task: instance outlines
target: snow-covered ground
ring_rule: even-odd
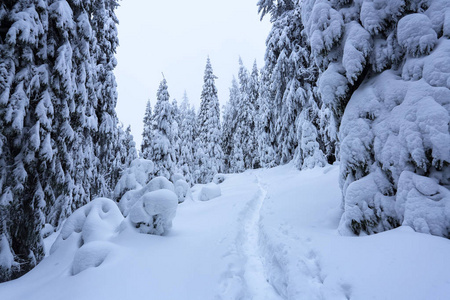
[[[72,264],[76,249],[72,247],[61,247],[41,262],[34,270],[17,280],[0,284],[0,300],[25,299],[156,299],[160,300],[197,299],[450,299],[450,241],[443,238],[417,233],[406,227],[371,236],[345,237],[337,233],[340,215],[340,190],[338,186],[338,165],[299,172],[291,164],[267,170],[248,171],[242,174],[227,176],[221,186],[221,196],[207,201],[197,201],[202,186],[194,186],[193,201],[187,200],[179,206],[171,232],[165,236],[142,235],[129,228],[106,241],[114,246],[102,264],[73,275]],[[55,239],[55,235],[48,237],[47,242]]]

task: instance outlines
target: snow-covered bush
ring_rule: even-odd
[[[217,197],[220,197],[221,195],[221,191],[220,186],[214,183],[209,183],[202,187],[202,188],[198,197],[199,197],[199,200],[203,201],[207,201]]]
[[[141,196],[138,200],[131,208],[128,218],[135,228],[136,228],[142,233],[161,235],[166,233],[172,228],[172,221],[176,214],[176,210],[178,205],[178,197],[174,192],[166,189],[161,189],[145,193],[142,197]]]
[[[155,191],[161,189],[166,189],[170,191],[175,192],[174,185],[166,178],[162,176],[154,178],[143,187],[139,189],[131,190],[125,193],[119,202],[119,207],[122,212],[124,216],[128,216],[129,210],[136,202],[140,198],[145,194],[149,192]]]
[[[70,251],[75,251],[74,258],[72,264],[72,275],[76,275],[81,272],[89,268],[100,266],[111,252],[115,250],[115,245],[108,241],[117,231],[124,219],[115,202],[106,198],[97,198],[74,212],[65,222],[60,233],[52,247],[51,246],[50,255],[60,250],[65,252]]]
[[[175,193],[176,193],[178,198],[178,202],[181,203],[188,199],[192,197],[189,184],[184,180],[182,179],[178,179],[180,180],[175,181],[174,185]]]
[[[74,247],[78,248],[85,244],[95,241],[105,241],[109,239],[115,234],[117,229],[124,219],[124,218],[114,201],[106,198],[97,198],[74,212],[65,222],[58,237],[52,247],[51,246],[50,255],[56,251],[61,247],[65,245],[70,244]]]
[[[118,200],[128,191],[133,190],[140,189],[148,183],[152,174],[154,169],[154,165],[152,161],[145,159],[134,159],[131,164],[130,167],[124,170],[115,188],[114,193],[114,199]]]

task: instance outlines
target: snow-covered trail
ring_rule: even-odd
[[[114,250],[100,266],[88,269],[74,276],[71,271],[75,248],[57,252],[43,260],[34,270],[17,280],[0,284],[0,300],[107,299],[209,300],[218,299],[228,300],[349,299],[447,299],[450,294],[450,240],[414,232],[407,226],[387,232],[365,237],[345,237],[338,235],[336,228],[341,214],[338,181],[338,165],[299,172],[291,164],[267,170],[257,170],[228,176],[221,186],[222,196],[206,202],[188,201],[180,205],[170,234],[162,237],[142,234],[129,230],[119,233],[108,241],[115,245]],[[195,200],[201,186],[195,186],[193,195]]]
[[[260,234],[260,211],[267,193],[260,184],[258,175],[253,175],[253,172],[249,172],[249,176],[254,176],[253,184],[257,184],[257,188],[250,201],[247,202],[243,209],[239,214],[240,229],[236,237],[236,239],[229,256],[230,263],[227,269],[223,274],[222,289],[218,296],[219,299],[246,299],[279,300],[283,299],[269,282],[267,274],[261,254],[259,242]],[[238,264],[234,263],[237,259]]]

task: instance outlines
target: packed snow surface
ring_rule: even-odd
[[[204,202],[198,200],[202,185],[193,187],[193,197],[178,206],[172,229],[166,236],[141,234],[129,226],[119,226],[121,230],[112,230],[123,220],[113,202],[106,199],[98,199],[67,220],[50,254],[35,269],[17,280],[0,284],[0,298],[9,300],[88,299],[264,299],[446,299],[450,293],[450,240],[443,238],[415,232],[407,226],[370,236],[340,236],[337,229],[341,215],[341,196],[338,184],[339,166],[329,166],[299,172],[291,164],[267,170],[248,171],[242,174],[230,175],[220,184],[221,196]],[[103,224],[97,230],[90,224]],[[46,243],[55,237],[51,234]]]

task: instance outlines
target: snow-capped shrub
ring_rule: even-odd
[[[133,226],[139,230],[139,232],[149,234],[162,235],[168,232],[172,226],[172,221],[176,214],[178,203],[178,197],[174,192],[166,189],[162,189],[145,193],[133,206],[131,209],[128,217]]]
[[[130,167],[124,170],[115,188],[114,193],[114,199],[119,200],[127,191],[139,189],[146,185],[149,181],[150,177],[154,170],[154,165],[152,161],[144,159],[134,159],[131,164]]]
[[[417,56],[429,53],[434,47],[437,42],[437,33],[433,30],[431,21],[426,15],[419,13],[411,14],[404,17],[399,21],[397,29],[398,42],[407,52],[413,56]]]
[[[398,222],[396,221],[395,202],[395,197],[383,195],[377,183],[376,174],[370,174],[358,180],[353,182],[346,188],[344,213],[338,229],[340,233],[346,235],[350,228],[354,233],[358,234],[362,231],[370,233],[375,233],[398,226]]]
[[[199,200],[203,201],[207,201],[217,197],[220,197],[221,195],[221,191],[220,186],[214,183],[209,183],[202,187],[202,188],[199,195]]]
[[[191,198],[192,197],[189,184],[184,180],[183,179],[179,179],[174,183],[175,193],[177,194],[178,200],[179,203],[183,203],[187,198]]]
[[[117,231],[124,219],[118,208],[116,203],[112,200],[105,198],[97,198],[77,210],[67,219],[62,228],[60,233],[55,242],[51,247],[50,254],[60,250],[65,252],[70,251],[75,251],[72,266],[72,275],[75,275],[91,267],[96,267],[100,266],[109,254],[114,249],[115,245],[108,241]]]
[[[123,195],[119,203],[119,207],[122,212],[124,216],[128,216],[129,210],[136,202],[140,198],[145,194],[149,192],[155,191],[161,189],[165,189],[169,190],[173,192],[175,191],[174,186],[168,179],[162,176],[154,178],[149,182],[143,188],[129,191]]]
[[[397,195],[396,208],[399,217],[403,224],[411,227],[418,232],[426,233],[450,238],[450,191],[446,188],[439,184],[437,180],[430,178],[418,175],[408,171],[404,171],[400,176]]]
[[[225,181],[226,177],[226,175],[224,174],[221,173],[214,175],[213,179],[213,183],[218,184],[220,184]]]
[[[63,245],[69,243],[78,248],[85,244],[95,241],[106,241],[114,234],[124,218],[114,201],[106,198],[97,198],[75,211],[65,222],[58,237],[55,242],[51,247],[50,254],[54,253],[59,248]]]

